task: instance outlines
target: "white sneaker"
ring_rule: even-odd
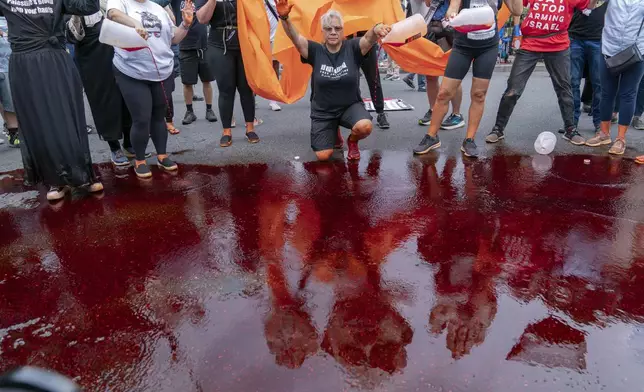
[[[3,144],[4,144],[4,140],[2,139],[0,139],[0,145]]]
[[[277,102],[273,101],[270,101],[269,104],[270,109],[273,111],[281,111],[281,107],[279,106]]]

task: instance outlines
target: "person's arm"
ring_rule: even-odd
[[[303,59],[308,59],[309,55],[308,51],[309,43],[307,39],[299,33],[289,19],[289,15],[294,5],[288,4],[288,0],[276,0],[276,10],[280,18],[286,34],[292,42],[300,54]]]
[[[107,5],[107,18],[117,23],[134,28],[139,35],[143,38],[147,40],[148,36],[147,30],[144,29],[141,22],[127,15],[123,10],[116,7],[122,6],[122,2],[118,1],[109,1]]]
[[[186,0],[184,4],[184,8],[182,10],[182,22],[179,26],[174,28],[174,35],[172,41],[173,44],[177,44],[181,42],[186,36],[190,29],[194,20],[194,9],[192,0]],[[175,19],[171,16],[171,20]]]
[[[361,38],[359,43],[361,52],[363,56],[367,54],[376,43],[380,39],[384,38],[391,30],[391,27],[385,25],[381,23],[378,23],[371,29]]]
[[[450,19],[456,16],[460,11],[462,3],[462,0],[450,0],[450,2],[446,15],[447,18]]]
[[[169,6],[164,7],[164,9],[170,18],[171,21],[173,26],[176,26],[176,19],[174,15],[173,11],[170,5],[167,5]]]
[[[207,24],[211,19],[213,15],[216,5],[216,0],[208,0],[206,4],[201,7],[196,13],[199,23],[203,24]]]
[[[588,9],[594,10],[593,9],[597,8],[597,6],[598,0],[591,0],[589,3]]]
[[[522,14],[524,9],[522,0],[504,0],[504,2],[510,11],[510,13],[514,16],[519,16],[519,18]]]

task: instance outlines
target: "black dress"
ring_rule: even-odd
[[[0,0],[0,8],[7,21],[12,52],[9,65],[12,77],[10,81],[12,94],[21,132],[20,145],[27,182],[42,183],[49,186],[79,186],[96,182],[96,177],[93,170],[88,141],[81,79],[72,59],[65,49],[64,14],[91,15],[99,10],[99,0],[26,0],[9,4],[7,0]]]
[[[114,50],[112,46],[99,42],[100,30],[103,22],[101,21],[90,27],[86,25],[84,18],[80,18],[85,35],[81,40],[76,40],[71,32],[67,32],[68,41],[75,45],[75,59],[82,81],[86,96],[90,106],[98,134],[106,141],[117,141],[130,132],[132,120],[124,101],[113,74],[113,63]]]

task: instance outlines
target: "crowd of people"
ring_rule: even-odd
[[[147,147],[150,138],[156,151],[156,163],[161,170],[174,171],[178,168],[167,152],[168,135],[180,133],[173,121],[175,110],[172,98],[176,79],[180,75],[186,107],[182,125],[196,122],[194,85],[202,81],[206,121],[220,121],[213,109],[213,81],[217,82],[219,115],[223,130],[219,145],[229,147],[233,142],[235,95],[239,93],[245,124],[245,137],[249,143],[259,143],[256,97],[247,80],[237,25],[237,0],[140,0],[45,0],[19,8],[4,0],[0,2],[7,29],[0,23],[0,100],[10,146],[21,148],[27,182],[49,185],[48,200],[62,199],[72,188],[82,187],[93,193],[103,189],[92,168],[84,109],[84,94],[89,102],[98,135],[109,144],[113,164],[119,166],[132,165],[138,178],[151,178]],[[644,86],[640,85],[644,74],[642,25],[644,21],[644,2],[630,0],[404,0],[400,2],[408,16],[422,14],[428,26],[427,39],[451,51],[443,77],[418,75],[418,87],[427,93],[429,110],[418,122],[429,129],[413,152],[423,155],[440,146],[439,131],[466,127],[465,119],[461,112],[463,79],[472,70],[471,100],[466,133],[461,149],[466,157],[478,157],[476,136],[485,107],[487,92],[498,58],[499,32],[496,24],[464,33],[451,28],[448,22],[463,10],[490,6],[496,14],[505,5],[516,20],[523,16],[520,28],[513,29],[521,40],[496,117],[495,126],[485,139],[490,144],[502,140],[514,109],[538,61],[544,61],[557,95],[563,123],[563,138],[576,145],[599,146],[611,144],[610,154],[623,154],[626,147],[626,133],[630,125],[644,129]],[[389,128],[378,64],[378,41],[390,33],[391,27],[379,22],[369,30],[346,36],[342,14],[332,10],[321,16],[322,42],[312,42],[297,32],[289,17],[293,4],[286,0],[264,0],[272,45],[279,22],[301,56],[301,60],[313,68],[311,88],[311,146],[319,160],[329,160],[335,149],[343,149],[342,127],[352,130],[347,140],[348,160],[360,159],[358,141],[369,136],[373,128],[372,117],[364,107],[360,89],[360,74],[364,74],[376,112],[376,125],[383,130]],[[149,43],[145,49],[127,50],[104,45],[98,38],[105,18],[132,28]],[[584,108],[592,114],[596,135],[585,139],[577,130],[583,104],[580,83],[586,77]],[[385,80],[400,79],[396,65],[391,61]],[[33,100],[46,90],[48,99],[40,105]],[[613,143],[611,122],[618,121],[618,133]],[[415,89],[413,73],[402,80]],[[73,57],[66,53],[65,44],[73,45]],[[282,110],[277,102],[270,101],[271,110]],[[279,78],[280,64],[273,60],[274,69]],[[635,162],[644,163],[643,155]]]

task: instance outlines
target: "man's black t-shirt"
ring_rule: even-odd
[[[589,16],[584,15],[581,10],[575,9],[569,28],[569,32],[570,38],[578,40],[591,40],[600,41],[602,38],[602,33],[604,26],[604,20],[608,4],[608,0],[593,10]]]
[[[309,40],[308,49],[308,59],[300,59],[304,64],[309,64],[313,67],[312,82],[311,113],[311,118],[322,119],[338,118],[349,106],[361,101],[359,74],[360,66],[365,58],[362,54],[359,43],[361,38],[355,38],[343,42],[340,50],[336,53],[330,53],[325,46]]]
[[[192,25],[185,38],[180,42],[180,50],[196,50],[205,49],[207,46],[207,25],[199,23],[195,13]],[[197,0],[194,2],[195,12],[205,4],[206,0]],[[185,5],[185,0],[182,0],[180,5],[182,10]]]
[[[216,47],[236,50],[240,50],[239,40],[237,26],[238,26],[237,15],[237,0],[216,0],[216,4],[214,12],[210,22],[211,27],[208,38],[208,43]]]
[[[498,32],[498,28],[496,22],[490,29],[486,30],[467,33],[455,32],[454,46],[469,48],[485,48],[497,46],[499,41]],[[496,6],[496,12],[502,8],[503,0],[478,0],[463,0],[462,2],[461,9],[476,8],[494,5]]]

